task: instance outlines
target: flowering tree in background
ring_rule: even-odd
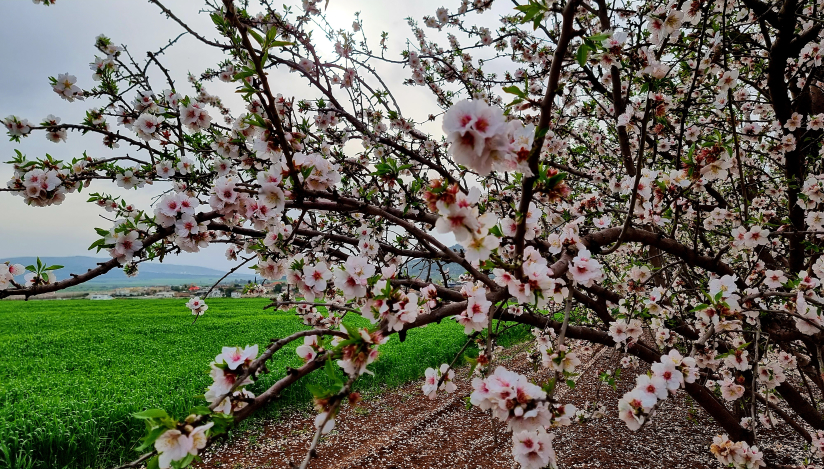
[[[139,413],[149,429],[141,447],[150,467],[184,467],[217,436],[273,400],[300,378],[324,367],[331,377],[339,365],[349,378],[314,391],[317,434],[300,468],[309,464],[321,435],[331,430],[354,381],[368,369],[388,336],[452,317],[481,345],[470,402],[505,422],[512,433],[512,457],[525,468],[557,467],[552,441],[554,428],[597,417],[597,412],[558,402],[554,392],[581,365],[570,340],[609,346],[651,366],[617,405],[620,416],[633,431],[643,426],[667,396],[684,391],[726,431],[707,446],[722,464],[741,468],[780,467],[758,450],[758,430],[782,419],[811,444],[809,457],[824,456],[824,418],[817,405],[824,387],[824,352],[821,283],[824,278],[824,178],[821,140],[824,129],[822,3],[814,1],[688,1],[520,0],[495,30],[470,25],[469,18],[490,8],[492,0],[457,1],[410,25],[415,37],[400,55],[368,40],[357,18],[349,30],[335,30],[325,21],[320,0],[304,0],[301,12],[276,8],[269,2],[206,1],[219,38],[193,30],[159,1],[151,1],[205,46],[222,49],[226,60],[181,84],[173,82],[159,50],[141,64],[108,37],[98,37],[90,82],[67,73],[51,78],[51,87],[63,99],[91,105],[82,123],[64,123],[51,114],[38,123],[13,115],[3,120],[13,141],[39,133],[58,144],[75,131],[136,155],[102,159],[85,154],[63,161],[18,155],[10,161],[16,173],[6,187],[33,207],[53,205],[103,179],[130,190],[164,183],[169,190],[150,208],[95,191],[88,199],[117,218],[91,247],[109,252],[111,260],[90,271],[57,282],[51,267],[0,264],[0,296],[43,294],[76,285],[119,267],[134,276],[141,262],[218,243],[227,245],[226,256],[242,265],[251,261],[264,279],[288,279],[291,294],[274,299],[275,306],[294,306],[311,328],[260,347],[225,347],[210,365],[214,382],[204,394],[208,404],[179,420],[158,409]],[[547,380],[539,385],[494,363],[494,320],[534,325]],[[407,85],[429,89],[443,112],[429,116],[443,131],[405,115],[394,98],[399,89],[378,76],[377,65],[408,69]],[[276,351],[295,340],[304,363],[258,396],[246,390]],[[423,391],[430,397],[456,389],[450,365],[427,371]],[[234,113],[207,89],[213,79],[235,84],[247,107]],[[344,313],[359,314],[373,322],[373,328],[347,331],[339,321]],[[277,75],[292,71],[308,85],[299,91],[279,86]],[[148,71],[166,78],[166,90],[151,89]],[[331,39],[335,51],[321,51],[311,33]],[[197,297],[187,304],[195,315],[207,313],[207,305]],[[429,32],[448,35],[448,45],[427,38]],[[447,247],[444,236],[454,236],[461,249]],[[465,271],[459,278],[449,276],[449,264]],[[790,407],[802,422],[780,409]]]

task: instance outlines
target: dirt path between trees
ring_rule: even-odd
[[[510,453],[511,435],[502,423],[476,408],[467,409],[464,399],[472,392],[467,367],[457,372],[458,391],[450,395],[439,393],[437,399],[429,400],[422,395],[420,381],[380,393],[366,394],[363,401],[353,408],[347,405],[338,417],[335,430],[324,438],[318,448],[318,457],[308,466],[313,469],[355,469],[516,468]],[[558,399],[581,408],[598,399],[607,405],[607,416],[602,419],[573,425],[555,430],[554,445],[561,468],[603,468],[626,469],[651,468],[691,469],[720,467],[708,450],[712,437],[723,432],[704,411],[681,392],[665,401],[650,423],[637,432],[631,432],[617,416],[617,399],[634,386],[635,376],[644,370],[625,370],[615,390],[597,380],[601,370],[617,368],[619,358],[611,349],[599,348],[590,353],[580,353],[583,364],[574,391],[564,386],[555,394]],[[196,467],[204,469],[260,469],[289,467],[290,462],[299,464],[314,433],[314,412],[298,410],[290,417],[277,422],[256,422],[246,434],[211,450]],[[759,432],[759,447],[767,454],[774,450],[779,454],[793,455],[778,461],[783,464],[800,464],[804,441],[783,423],[773,429]],[[546,372],[539,367],[536,373],[525,359],[525,354],[516,348],[509,351],[517,356],[504,357],[503,365],[535,379]]]

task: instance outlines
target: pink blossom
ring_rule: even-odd
[[[572,260],[569,271],[573,279],[578,283],[585,286],[590,286],[594,283],[601,280],[603,276],[602,268],[599,262],[593,258],[588,250],[584,249],[579,251],[576,257]]]
[[[482,176],[486,176],[491,172],[493,163],[490,152],[502,144],[496,138],[504,128],[503,112],[499,108],[490,106],[481,100],[471,101],[465,100],[457,103],[450,108],[444,116],[443,123],[443,129],[450,144],[450,150],[456,162],[465,166],[475,171]]]
[[[525,469],[538,469],[546,467],[555,468],[557,465],[555,453],[552,446],[553,434],[547,434],[542,427],[535,431],[522,431],[513,434],[513,446],[512,453],[515,460]]]
[[[241,366],[249,363],[257,357],[258,353],[258,345],[252,345],[245,348],[235,347],[223,347],[221,354],[216,357],[215,362],[219,364],[224,362],[230,370],[234,370]]]

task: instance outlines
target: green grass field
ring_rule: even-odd
[[[0,468],[16,469],[29,468],[104,468],[136,457],[133,449],[144,431],[143,424],[129,415],[146,408],[164,408],[174,416],[183,416],[192,405],[203,405],[202,394],[209,383],[208,364],[224,345],[268,344],[271,338],[284,336],[307,327],[294,314],[263,309],[267,299],[212,299],[207,313],[192,326],[192,318],[181,299],[162,300],[64,301],[0,301]],[[360,390],[382,385],[394,386],[422,376],[425,369],[450,360],[467,339],[461,327],[451,320],[410,332],[403,344],[395,336],[382,348],[379,360],[370,367],[377,375],[360,379]],[[249,389],[257,393],[284,375],[284,368],[302,363],[294,352],[297,342],[276,354],[268,369],[273,370]],[[293,387],[264,413],[271,417],[286,407],[306,402],[310,397],[304,382]],[[359,317],[346,317],[345,324],[365,326],[367,322]],[[510,340],[524,335],[526,331],[512,331]],[[323,376],[311,376],[303,380],[318,380]]]

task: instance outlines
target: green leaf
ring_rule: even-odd
[[[139,419],[169,418],[169,416],[165,410],[161,409],[148,409],[141,412],[133,413],[132,416]]]
[[[142,442],[140,446],[136,448],[136,451],[142,451],[152,447],[156,440],[164,433],[169,429],[165,426],[159,426],[151,429],[147,435],[141,439]]]
[[[590,52],[592,48],[586,44],[582,44],[577,51],[576,58],[580,66],[585,66]]]
[[[192,408],[191,413],[197,415],[207,415],[211,414],[212,411],[206,406],[196,406]]]
[[[567,385],[570,389],[574,389],[576,384],[575,380],[569,379],[565,381]]]
[[[307,388],[310,392],[315,398],[323,398],[330,397],[331,393],[323,387],[319,385],[311,383],[307,383]]]
[[[277,36],[278,32],[277,28],[273,27],[270,27],[266,34],[266,40],[267,44],[272,44],[275,40]]]
[[[520,98],[515,98],[512,102],[508,103],[506,107],[507,107],[506,112],[505,110],[505,115],[509,115],[510,109],[507,109],[510,107],[523,102],[524,100]]]
[[[272,47],[282,47],[294,45],[294,43],[293,42],[285,41],[274,41],[269,45]]]
[[[336,380],[337,378],[335,367],[331,358],[326,361],[325,367],[325,371],[330,380]]]
[[[195,455],[191,454],[187,454],[187,456],[181,460],[172,463],[172,467],[177,468],[184,468],[188,466],[194,459]]]
[[[600,44],[601,43],[605,40],[611,37],[611,33],[600,33],[587,37],[586,39]]]
[[[304,168],[301,170],[301,174],[303,175],[304,180],[308,178],[312,173],[312,172],[314,169],[314,165],[309,167]]]
[[[507,93],[513,94],[522,98],[526,98],[526,96],[525,92],[518,87],[513,85],[512,86],[504,87],[503,86],[502,90]]]
[[[54,265],[50,266],[45,269],[46,271],[57,270],[64,268],[64,266],[60,265]]]
[[[252,76],[256,74],[256,72],[252,70],[248,69],[245,70],[235,74],[233,77],[234,80],[241,80],[250,76]]]
[[[559,184],[567,177],[567,173],[559,173],[547,179],[546,186],[549,188],[553,188],[557,186]]]
[[[253,36],[256,41],[262,46],[265,42],[264,38],[256,31],[252,29],[247,29],[248,33]]]
[[[468,364],[470,364],[469,376],[470,375],[471,376],[478,364],[478,363],[477,359],[474,359],[470,357],[466,357],[465,359]]]
[[[551,395],[554,391],[556,385],[556,381],[555,378],[550,378],[546,384],[542,386],[542,389],[546,392]]]
[[[147,469],[160,469],[159,464],[159,457],[160,456],[156,455],[148,461],[147,465]]]

